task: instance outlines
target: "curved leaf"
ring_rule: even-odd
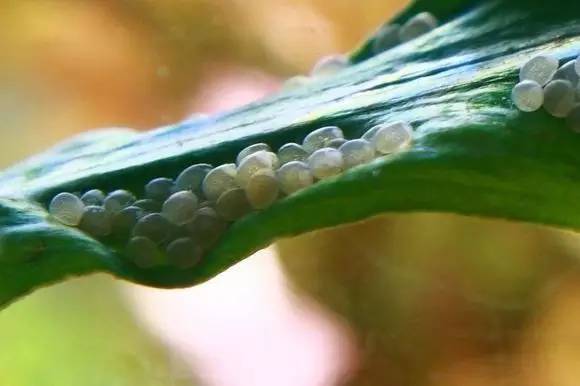
[[[318,80],[296,91],[284,92],[238,110],[209,119],[182,123],[145,134],[118,131],[82,138],[6,171],[0,178],[0,195],[17,199],[0,201],[0,216],[4,225],[0,229],[0,304],[45,283],[70,275],[104,270],[124,279],[161,287],[188,286],[209,279],[277,238],[355,221],[388,211],[441,211],[515,219],[572,228],[580,228],[580,209],[575,200],[580,191],[580,137],[566,129],[564,123],[541,112],[523,115],[514,108],[509,98],[520,65],[532,55],[547,51],[563,60],[575,57],[580,50],[580,27],[572,17],[580,6],[568,4],[566,10],[538,2],[506,1],[489,2],[420,0],[397,18],[404,20],[417,11],[430,10],[446,23],[431,33],[373,58],[369,56],[368,42],[352,55],[353,66],[334,77]],[[311,130],[331,123],[342,127],[348,137],[357,137],[373,125],[395,119],[412,122],[416,136],[410,151],[374,161],[281,200],[265,211],[255,213],[235,223],[197,268],[183,271],[171,268],[139,269],[122,259],[122,245],[101,244],[75,230],[51,222],[43,208],[55,193],[99,188],[105,190],[122,188],[141,193],[146,180],[161,176],[173,177],[191,163],[206,162],[217,164],[230,162],[243,147],[259,141],[277,147],[291,141],[299,141]]]

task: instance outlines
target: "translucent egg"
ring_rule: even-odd
[[[427,12],[423,12],[416,15],[410,19],[400,28],[399,33],[399,38],[401,42],[407,42],[429,32],[434,29],[438,26],[438,21],[431,13]]]
[[[382,26],[375,36],[372,46],[373,54],[379,54],[393,47],[397,46],[400,42],[399,33],[400,29],[400,25],[396,24],[387,24]]]
[[[163,255],[153,240],[141,236],[137,236],[130,239],[126,247],[126,253],[137,267],[144,269],[151,268],[164,264],[164,259]]]
[[[161,212],[162,207],[162,203],[158,201],[150,199],[144,199],[136,201],[131,205],[142,209],[143,209],[144,212],[150,213]]]
[[[186,230],[199,245],[206,249],[214,245],[219,240],[226,229],[227,225],[223,218],[218,215],[214,208],[210,207],[203,207],[198,210],[192,220],[185,225]]]
[[[343,138],[339,138],[329,141],[327,147],[336,148],[334,149],[339,149],[343,144],[347,142],[347,140]]]
[[[373,145],[369,141],[362,139],[358,139],[354,140],[351,140],[342,145],[339,149],[343,156],[345,169],[351,168],[360,165],[368,163],[374,159],[376,154]]]
[[[175,224],[180,225],[187,223],[194,215],[198,206],[198,198],[190,191],[180,191],[170,196],[164,203],[162,209],[162,214],[171,222]]]
[[[202,184],[202,189],[206,199],[211,201],[215,201],[226,191],[238,187],[238,185],[236,181],[237,169],[235,164],[224,164],[210,171],[206,176]]]
[[[91,205],[98,206],[103,205],[106,196],[105,195],[102,191],[97,189],[93,189],[88,191],[81,196],[81,202],[82,200],[85,205]]]
[[[237,171],[236,180],[240,187],[245,188],[249,182],[250,178],[259,171],[266,170],[275,170],[279,165],[279,161],[277,155],[271,152],[259,151],[248,156],[239,164]]]
[[[567,117],[567,123],[570,128],[574,131],[580,133],[580,104],[576,104],[573,108],[569,113]]]
[[[89,234],[96,237],[108,236],[111,232],[111,215],[101,206],[90,205],[91,206],[86,206],[79,225],[80,229]]]
[[[305,161],[308,157],[308,153],[301,145],[294,143],[289,143],[282,146],[278,151],[278,156],[280,164],[284,164],[293,161]]]
[[[202,192],[201,187],[203,180],[208,173],[213,169],[213,166],[208,164],[197,164],[189,167],[182,171],[177,178],[175,182],[175,187],[177,191],[186,190],[190,190],[194,193],[199,196]]]
[[[399,151],[409,146],[412,141],[412,129],[410,125],[404,122],[396,122],[394,123],[380,125],[372,139],[372,144],[376,151],[381,154],[388,154]]]
[[[164,217],[160,214],[156,213],[152,213],[140,218],[133,229],[133,235],[146,237],[157,243],[161,243],[167,240],[170,236],[173,230],[171,223]]]
[[[575,69],[576,65],[576,60],[571,60],[565,64],[558,70],[554,76],[554,79],[558,79],[567,80],[575,87],[579,84],[580,76]]]
[[[85,206],[79,197],[71,193],[62,192],[56,195],[49,204],[49,213],[61,223],[70,226],[75,226],[79,224],[83,215]]]
[[[131,192],[124,190],[116,190],[107,195],[104,202],[104,207],[109,213],[114,214],[120,211],[124,208],[130,206],[135,200],[135,196]]]
[[[311,82],[310,78],[306,76],[298,75],[300,76],[295,76],[288,79],[284,82],[282,89],[285,91],[290,91],[298,89],[305,86],[306,85]]]
[[[227,191],[220,196],[216,203],[216,211],[220,216],[229,221],[234,221],[248,214],[252,211],[252,208],[243,189],[239,188],[235,188]]]
[[[316,77],[333,75],[341,71],[349,66],[349,62],[348,58],[344,55],[333,55],[331,56],[327,56],[322,58],[316,63],[311,71],[311,76]]]
[[[261,151],[270,152],[271,150],[270,146],[264,143],[258,143],[249,146],[243,149],[238,155],[236,159],[236,164],[238,165],[247,157],[253,154]]]
[[[340,139],[345,138],[341,129],[335,126],[328,126],[313,131],[304,138],[302,146],[305,150],[310,154],[319,149],[323,148],[328,147],[329,142],[335,139]]]
[[[248,200],[253,208],[258,209],[264,209],[270,206],[275,202],[279,195],[279,185],[273,170],[261,170],[254,174],[250,179],[245,189]]]
[[[371,128],[364,133],[361,138],[370,142],[372,142],[373,138],[376,133],[382,126],[383,125],[376,125]]]
[[[180,238],[170,243],[166,251],[168,263],[176,267],[182,269],[187,269],[196,266],[201,260],[203,253],[202,249],[193,239],[185,237],[187,238]]]
[[[529,80],[534,81],[542,86],[548,83],[555,75],[558,69],[559,63],[558,59],[548,55],[538,55],[529,60],[521,67],[519,77],[520,75],[520,81]]]
[[[333,148],[324,148],[316,151],[309,157],[308,164],[313,176],[319,179],[325,179],[336,175],[342,172],[344,168],[344,160],[341,152]]]
[[[544,101],[543,106],[546,111],[553,116],[561,118],[566,117],[573,107],[575,103],[575,89],[569,81],[558,79],[547,84],[544,90]]]
[[[135,226],[139,220],[147,214],[145,210],[139,207],[135,206],[130,206],[124,209],[112,216],[112,231],[114,235],[118,238],[125,238],[131,234]]]
[[[542,105],[544,101],[544,92],[541,86],[536,82],[527,80],[517,84],[513,89],[511,95],[512,101],[520,111],[527,112],[537,111]]]
[[[284,164],[281,168],[277,170],[277,177],[281,190],[288,195],[307,187],[314,183],[314,178],[310,169],[306,163],[299,161],[291,161],[291,162]]]
[[[162,202],[168,198],[174,191],[175,187],[173,180],[166,178],[155,178],[148,183],[145,187],[145,196],[150,199],[156,200]]]

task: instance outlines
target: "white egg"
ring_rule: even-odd
[[[374,54],[379,54],[387,50],[396,46],[400,43],[399,32],[400,34],[400,25],[396,24],[387,24],[382,26],[376,34],[372,45],[372,49]]]
[[[398,122],[379,125],[371,142],[376,151],[381,154],[390,154],[404,149],[410,145],[412,141],[412,129],[410,125],[404,122]]]
[[[341,173],[344,169],[344,160],[341,152],[333,148],[324,148],[316,151],[309,157],[308,164],[313,176],[319,179],[323,179],[331,177]]]
[[[106,196],[105,195],[101,190],[95,189],[93,189],[88,191],[81,196],[81,202],[82,200],[85,205],[91,205],[98,206],[102,205],[104,201]]]
[[[307,187],[314,183],[314,178],[310,169],[306,163],[299,161],[291,161],[291,162],[284,164],[281,168],[277,170],[277,178],[282,191],[287,194],[291,194]]]
[[[559,63],[558,59],[548,55],[538,55],[527,61],[521,68],[519,76],[521,81],[530,80],[535,82],[543,86],[552,80],[558,69]]]
[[[575,87],[580,83],[580,76],[576,70],[576,60],[571,60],[565,64],[558,70],[554,76],[554,79],[558,79],[567,80]]]
[[[108,194],[104,201],[104,207],[110,214],[114,214],[120,211],[124,208],[130,206],[135,200],[135,196],[130,192],[126,190],[117,190]]]
[[[237,169],[236,180],[240,187],[245,188],[249,182],[251,177],[258,172],[264,170],[270,170],[272,171],[278,168],[279,162],[277,155],[274,153],[266,151],[259,151],[246,157],[239,165]]]
[[[220,216],[229,221],[234,221],[241,218],[252,211],[252,208],[248,200],[244,189],[238,188],[234,188],[223,193],[216,202],[216,211]]]
[[[302,147],[310,154],[319,149],[323,148],[328,147],[329,142],[335,139],[341,139],[345,137],[341,129],[335,126],[330,126],[317,129],[308,134],[303,141]]]
[[[136,266],[143,269],[152,268],[163,264],[164,260],[163,255],[155,243],[146,237],[141,236],[137,236],[130,239],[126,247],[126,253],[131,259]]]
[[[357,139],[348,141],[342,145],[339,149],[343,156],[345,169],[351,168],[360,165],[368,163],[374,159],[376,155],[376,152],[373,146],[369,141],[362,139]]]
[[[187,231],[196,242],[204,248],[209,248],[215,244],[219,240],[226,229],[227,225],[223,218],[218,215],[214,208],[210,207],[203,207],[198,209],[192,220],[191,220],[184,226]]]
[[[139,219],[143,217],[147,214],[143,208],[135,206],[130,206],[125,208],[113,215],[112,220],[112,231],[116,238],[124,238],[130,235],[132,232]]]
[[[566,80],[557,79],[548,83],[544,89],[544,98],[543,107],[548,113],[555,117],[561,118],[566,117],[573,107],[575,103],[576,90],[570,82]]]
[[[533,81],[527,80],[517,84],[512,90],[511,98],[516,107],[521,111],[526,112],[532,112],[538,110],[542,105],[544,101],[544,91],[540,84]]]
[[[278,151],[278,156],[280,164],[284,164],[293,161],[305,161],[308,157],[308,153],[301,145],[294,143],[289,143],[282,146]]]
[[[56,195],[49,204],[49,213],[61,223],[70,226],[77,226],[80,222],[83,215],[85,206],[81,199],[72,193],[63,192]]]
[[[208,173],[213,169],[213,166],[208,164],[196,164],[189,167],[182,171],[176,179],[175,184],[176,190],[190,190],[197,195],[201,195],[201,187],[203,180]]]
[[[111,215],[101,206],[90,205],[85,208],[81,220],[79,224],[79,228],[90,235],[97,237],[108,236],[111,232]]]
[[[133,229],[133,235],[146,237],[157,243],[162,243],[168,239],[173,229],[170,222],[160,214],[156,213],[152,213],[144,216],[138,220]]]
[[[176,267],[182,269],[187,269],[192,268],[200,262],[203,254],[202,248],[191,238],[186,237],[184,238],[180,238],[171,242],[168,246],[166,251],[168,263]]]
[[[399,37],[401,42],[407,42],[427,33],[434,29],[439,25],[438,21],[431,13],[427,12],[423,12],[416,15],[410,19],[400,28],[399,33]]]
[[[264,209],[272,205],[279,196],[279,183],[273,170],[261,170],[254,174],[250,179],[245,189],[248,200],[254,209]]]
[[[270,146],[264,143],[259,143],[248,146],[241,151],[240,151],[236,159],[236,164],[238,165],[247,157],[257,152],[263,151],[270,152],[271,150]]]
[[[178,225],[183,225],[193,218],[198,206],[198,198],[190,191],[180,191],[170,196],[163,204],[161,214],[171,222]]]
[[[156,200],[162,202],[168,198],[174,191],[175,187],[174,181],[168,178],[155,178],[148,183],[145,187],[145,196],[150,199]]]
[[[330,55],[322,58],[316,63],[311,71],[311,76],[316,77],[333,75],[341,71],[349,66],[349,59],[344,55]]]
[[[224,164],[213,169],[207,174],[202,183],[202,188],[205,198],[211,201],[215,201],[226,191],[238,187],[238,185],[236,181],[237,169],[235,164]]]

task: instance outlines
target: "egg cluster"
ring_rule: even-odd
[[[144,186],[144,197],[138,197],[126,190],[116,190],[107,194],[95,188],[79,194],[64,192],[54,196],[49,205],[49,215],[64,225],[75,227],[98,239],[114,240],[126,244],[126,254],[136,266],[143,268],[170,265],[183,269],[195,266],[203,256],[220,238],[230,224],[253,211],[267,208],[280,198],[295,193],[321,180],[337,175],[350,168],[367,163],[378,157],[401,151],[410,145],[413,131],[410,125],[402,121],[374,126],[358,139],[345,139],[341,129],[334,126],[323,127],[309,133],[301,144],[287,143],[274,152],[266,143],[254,144],[240,151],[235,162],[214,167],[208,164],[195,164],[185,169],[174,179],[162,177],[153,179]]]
[[[412,40],[420,36],[425,34],[438,27],[439,22],[435,16],[428,12],[422,12],[409,19],[407,22],[401,25],[397,24],[387,24],[382,26],[375,34],[372,45],[372,50],[375,55],[383,52],[398,45]],[[285,82],[284,89],[288,90],[300,87],[308,83],[313,78],[317,78],[332,75],[348,67],[350,62],[347,56],[339,54],[324,57],[315,64],[311,71],[310,76],[301,75],[292,77]]]
[[[525,112],[537,111],[542,107],[552,116],[560,118],[566,118],[571,128],[575,131],[580,131],[580,57],[569,61],[561,66],[557,59],[548,55],[538,55],[529,60],[521,67],[519,76],[520,82],[512,89],[512,100],[518,109]]]

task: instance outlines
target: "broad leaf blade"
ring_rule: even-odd
[[[388,211],[442,211],[522,220],[572,228],[580,228],[580,210],[575,199],[579,192],[580,137],[566,129],[564,123],[543,113],[522,114],[513,107],[509,95],[517,79],[517,68],[535,53],[548,52],[562,59],[575,57],[580,49],[580,29],[567,13],[550,14],[538,2],[522,7],[520,2],[486,2],[466,7],[474,2],[438,2],[425,0],[417,2],[412,10],[434,10],[442,19],[457,14],[459,5],[466,4],[464,11],[434,32],[375,57],[368,58],[368,44],[354,54],[353,61],[360,62],[335,77],[318,81],[296,91],[281,94],[239,110],[207,120],[183,123],[146,134],[113,134],[97,139],[87,148],[70,147],[41,157],[5,172],[0,194],[37,201],[44,205],[58,192],[99,188],[105,190],[124,188],[140,194],[147,180],[161,176],[173,177],[190,164],[200,162],[218,164],[230,162],[244,146],[260,141],[276,147],[291,141],[299,141],[310,131],[323,125],[334,124],[341,126],[348,137],[358,137],[374,124],[395,120],[406,120],[415,126],[415,142],[408,152],[380,159],[281,200],[267,210],[250,215],[234,224],[220,242],[195,269],[185,271],[169,268],[139,270],[122,258],[122,245],[102,245],[76,231],[50,224],[79,248],[78,252],[62,250],[63,262],[77,254],[97,260],[86,267],[72,267],[68,273],[83,273],[94,270],[105,270],[125,279],[162,287],[186,286],[206,280],[278,238],[359,220]],[[25,285],[29,288],[63,276],[59,275]],[[41,215],[33,221],[38,224],[48,223]],[[0,256],[5,260],[18,250]]]

